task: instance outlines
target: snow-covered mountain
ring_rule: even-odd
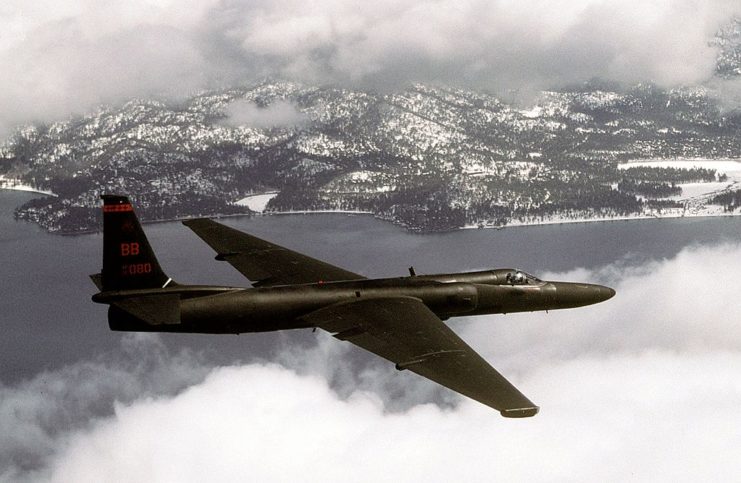
[[[23,127],[0,150],[0,174],[57,194],[56,198],[34,200],[17,211],[20,217],[36,221],[51,230],[73,232],[97,227],[100,193],[128,193],[134,198],[145,218],[154,219],[247,212],[247,207],[233,203],[254,193],[279,192],[266,207],[268,211],[309,210],[364,210],[419,230],[444,230],[471,224],[500,225],[521,218],[556,215],[626,215],[641,212],[652,200],[647,182],[668,184],[679,181],[713,177],[713,173],[667,172],[658,176],[616,169],[621,161],[651,158],[736,158],[741,156],[741,113],[723,107],[715,93],[703,87],[666,90],[645,83],[623,91],[595,82],[569,90],[542,92],[537,100],[525,108],[507,103],[490,94],[429,85],[414,85],[402,91],[383,94],[280,82],[265,82],[258,85],[201,93],[177,104],[151,100],[135,100],[59,123]]]

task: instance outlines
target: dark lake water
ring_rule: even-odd
[[[741,217],[730,218],[680,219],[519,227],[502,230],[466,230],[443,234],[423,235],[410,233],[399,227],[364,215],[320,214],[225,219],[221,221],[237,228],[371,277],[404,275],[412,264],[418,273],[435,273],[497,267],[517,267],[535,273],[567,271],[578,267],[593,268],[618,262],[634,265],[651,260],[672,257],[687,246],[718,244],[737,240],[741,234]],[[0,382],[8,384],[63,364],[103,354],[118,347],[121,334],[109,331],[106,320],[106,308],[91,302],[90,297],[96,290],[87,275],[100,271],[103,235],[60,236],[48,234],[33,224],[14,221],[12,214],[15,207],[38,195],[0,190],[0,319],[2,326],[0,341]],[[245,285],[244,279],[228,265],[214,260],[212,250],[178,221],[146,225],[145,229],[165,271],[179,282]],[[189,347],[205,351],[223,363],[269,356],[280,338],[291,338],[294,343],[309,342],[311,336],[304,331],[291,334],[261,334],[245,336],[204,336],[168,335],[164,342],[173,347]]]

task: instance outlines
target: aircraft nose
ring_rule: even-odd
[[[603,302],[613,297],[616,292],[611,288],[605,286],[593,284],[582,284],[580,288],[577,288],[575,295],[583,300],[583,302],[587,305]]]
[[[592,285],[597,293],[596,296],[597,302],[605,301],[615,296],[616,293],[614,289],[605,286],[597,285]]]
[[[613,297],[616,292],[611,288],[604,286],[593,284],[574,283],[562,282],[551,282],[555,289],[555,301],[558,306],[562,308],[566,308],[577,307],[599,303],[607,300]]]

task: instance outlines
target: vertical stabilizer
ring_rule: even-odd
[[[133,207],[127,197],[114,195],[102,195],[103,203],[104,236],[103,267],[101,281],[103,291],[148,288],[161,288],[171,283],[171,280],[162,270],[135,214]]]

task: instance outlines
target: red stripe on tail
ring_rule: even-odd
[[[111,205],[103,205],[103,213],[116,212],[134,212],[132,204],[113,204]]]

